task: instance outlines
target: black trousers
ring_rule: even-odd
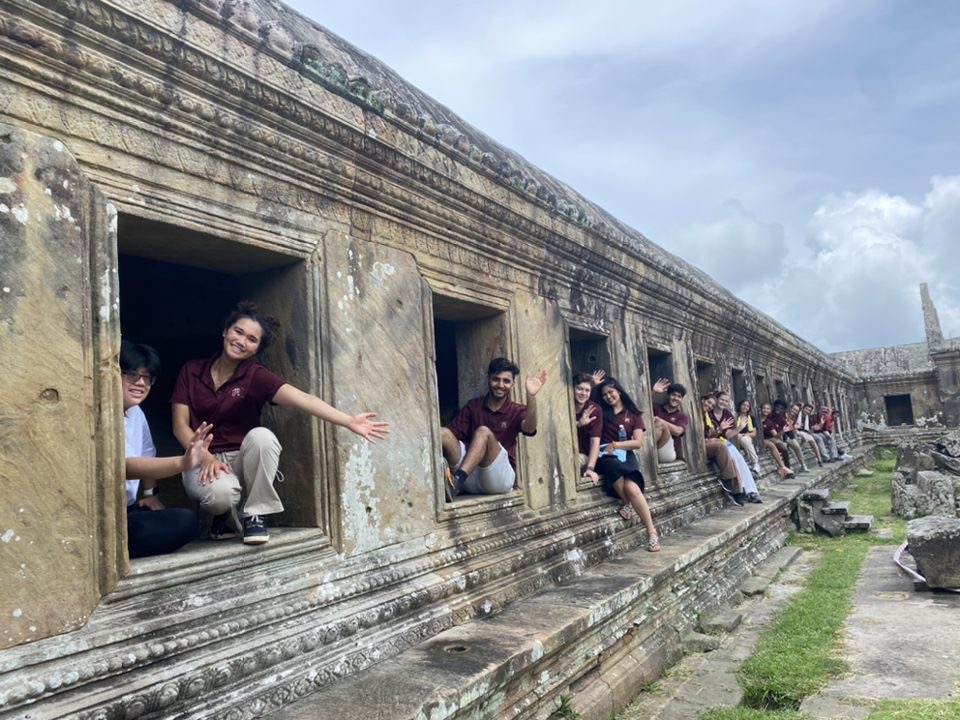
[[[171,553],[199,536],[199,519],[195,511],[179,508],[169,508],[162,510],[151,510],[135,504],[127,507],[128,551],[131,558],[143,557]]]

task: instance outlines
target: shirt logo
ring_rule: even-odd
[[[234,386],[229,392],[229,396],[235,398],[241,398],[244,394],[242,386]]]

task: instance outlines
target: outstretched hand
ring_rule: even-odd
[[[530,396],[534,396],[542,389],[547,377],[547,373],[545,369],[541,368],[535,373],[527,375],[525,383],[526,392]]]
[[[350,431],[363,437],[373,444],[377,439],[385,439],[389,432],[389,423],[382,421],[375,421],[376,413],[361,413],[352,417],[346,426]]]
[[[654,383],[653,388],[653,393],[665,393],[670,384],[670,380],[666,378],[660,378]]]
[[[213,439],[212,430],[213,425],[207,422],[203,422],[196,430],[191,438],[188,446],[182,458],[183,470],[189,470],[200,465],[207,453],[210,445]]]
[[[720,422],[720,429],[724,431],[732,429],[734,427],[735,423],[734,419],[728,417]]]
[[[606,372],[602,369],[596,369],[591,375],[591,380],[594,387],[599,386],[603,381],[606,376]]]

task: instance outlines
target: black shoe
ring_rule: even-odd
[[[742,500],[744,494],[740,493],[734,493],[728,485],[729,481],[719,480],[725,496],[735,505],[741,508],[744,504]]]
[[[211,526],[209,536],[211,540],[225,540],[237,537],[237,532],[233,525],[230,512],[226,512],[214,517]]]
[[[263,519],[258,515],[254,515],[244,518],[244,527],[243,542],[246,544],[263,544],[269,541],[269,534],[265,526]]]
[[[747,502],[757,504],[762,504],[763,501],[758,493],[749,493],[746,498]]]

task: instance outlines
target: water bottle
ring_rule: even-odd
[[[627,440],[627,433],[623,424],[620,424],[618,431],[617,442],[621,443]],[[625,462],[627,457],[627,451],[619,447],[614,452],[614,454],[621,462]]]

